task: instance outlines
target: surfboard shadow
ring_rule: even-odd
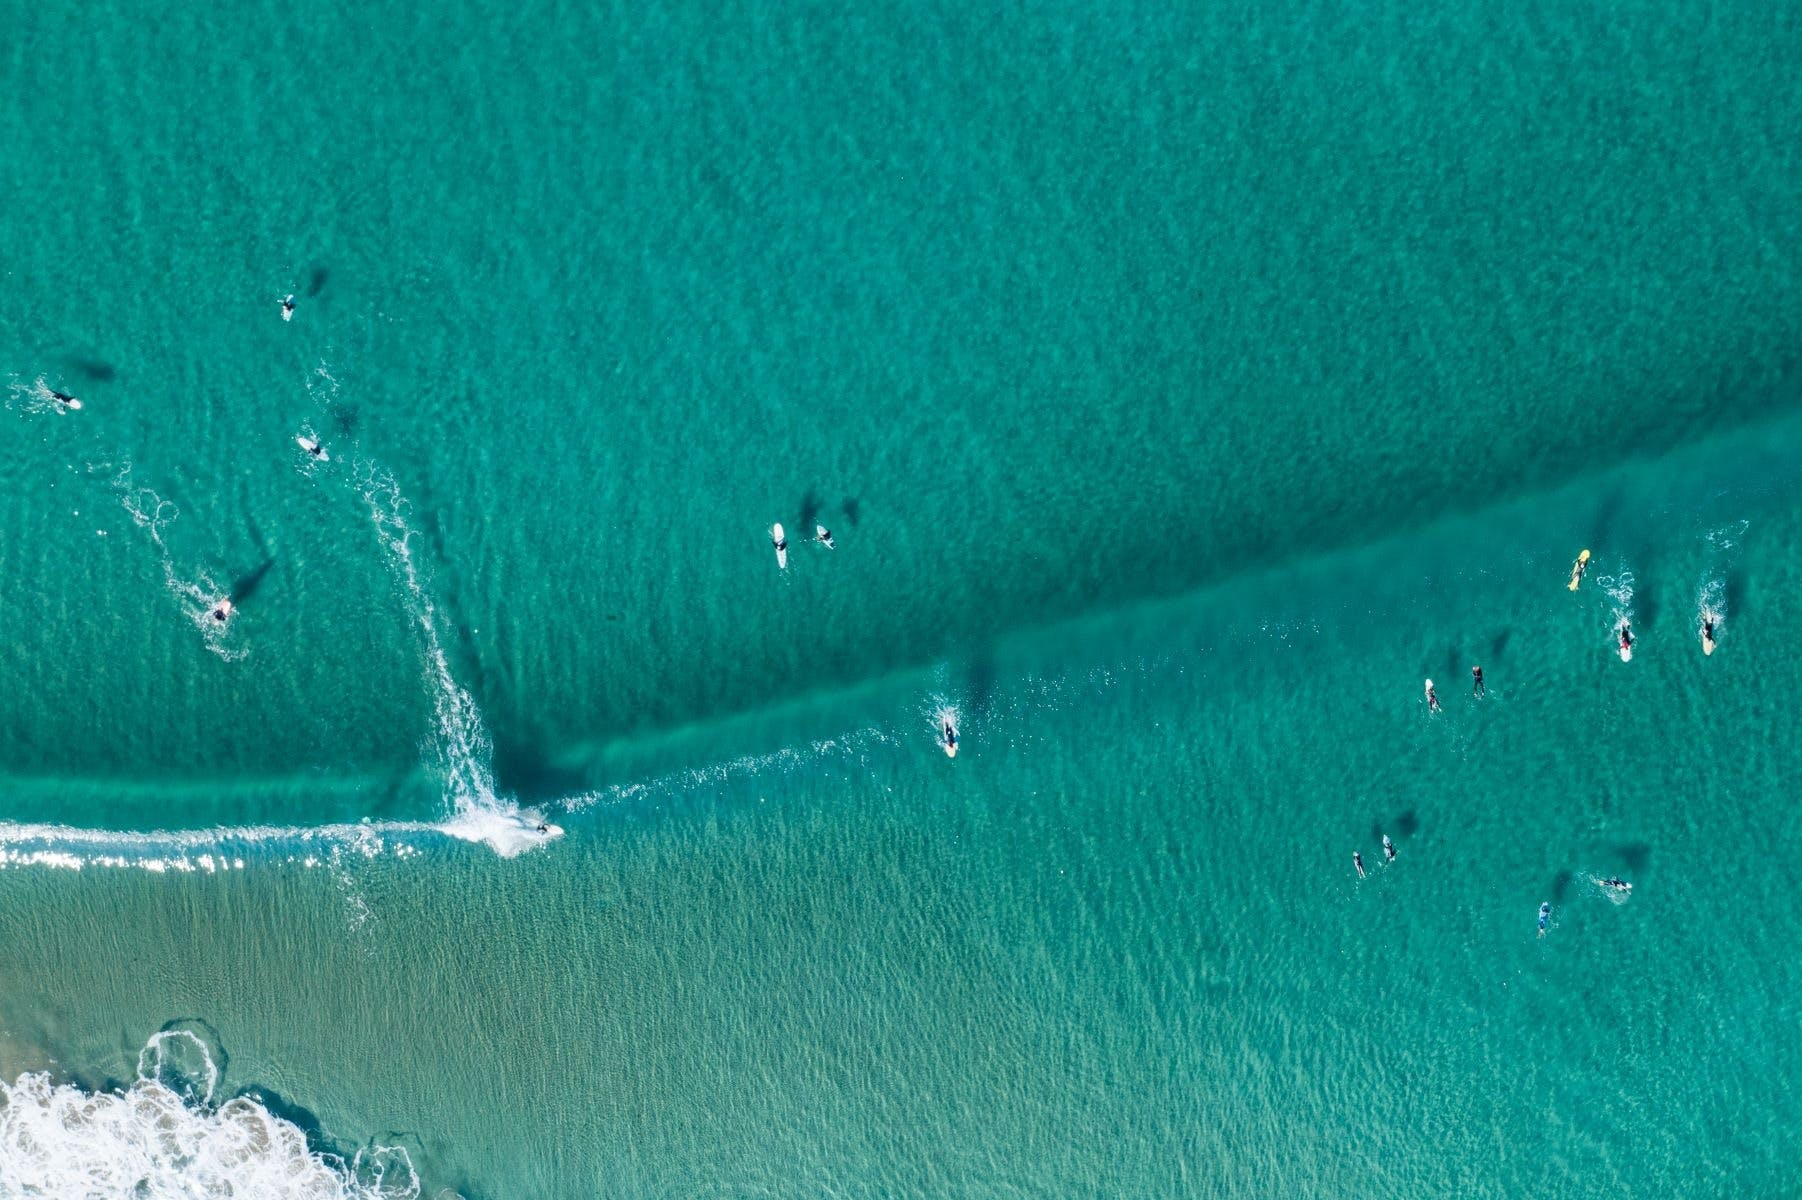
[[[271,556],[249,572],[234,581],[228,592],[229,597],[234,605],[241,605],[257,591],[275,564],[275,559]]]
[[[860,520],[860,500],[854,496],[848,496],[841,501],[841,506],[847,521],[852,527],[856,527]]]
[[[65,361],[69,367],[91,382],[111,382],[117,377],[117,370],[113,364],[100,359],[77,355],[65,356]]]
[[[317,266],[312,269],[306,293],[309,298],[316,298],[323,291],[330,276],[329,268],[322,266]]]
[[[820,512],[820,500],[815,491],[810,488],[803,497],[800,503],[800,519],[798,531],[802,538],[811,537]]]

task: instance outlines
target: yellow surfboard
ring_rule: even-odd
[[[1569,590],[1574,591],[1578,590],[1581,579],[1591,555],[1589,549],[1584,549],[1580,553],[1573,567],[1569,583]]]

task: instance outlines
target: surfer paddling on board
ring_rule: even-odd
[[[293,294],[287,294],[281,302],[282,319],[290,322],[295,310],[295,298]]]
[[[787,542],[783,528],[780,523],[775,523],[770,530],[770,537],[776,553],[779,569],[785,569],[787,565]]]
[[[1482,669],[1480,665],[1473,665],[1472,669],[1473,685],[1473,696],[1482,697],[1485,693],[1485,683]]]
[[[1712,613],[1704,613],[1701,629],[1701,645],[1705,655],[1711,655],[1716,647],[1714,636],[1715,628],[1715,620]]]
[[[317,440],[300,434],[296,439],[297,443],[309,456],[318,461],[329,461],[329,457],[324,448]]]
[[[1538,925],[1538,935],[1541,939],[1546,935],[1553,906],[1548,902],[1542,902],[1539,910]]]
[[[1576,591],[1587,569],[1591,554],[1588,549],[1584,549],[1580,553],[1573,565],[1569,583],[1569,590]]]
[[[229,598],[223,598],[210,610],[209,615],[214,622],[223,624],[235,613],[235,606]]]
[[[944,716],[941,725],[942,745],[948,757],[956,758],[958,746],[958,732],[953,719],[949,716]]]
[[[1430,712],[1437,713],[1441,711],[1441,706],[1436,694],[1433,682],[1430,678],[1425,680],[1425,698],[1429,706]]]
[[[1628,624],[1624,620],[1619,629],[1618,647],[1620,658],[1624,661],[1630,661],[1632,652],[1633,638]]]
[[[830,531],[825,526],[816,524],[816,532],[815,541],[829,550],[835,550],[835,542]]]
[[[1385,856],[1386,863],[1394,863],[1397,857],[1397,853],[1393,843],[1389,836],[1385,834],[1382,837],[1382,844]]]
[[[1618,877],[1612,877],[1605,879],[1595,877],[1594,882],[1599,886],[1623,895],[1631,891],[1632,884]]]
[[[82,402],[71,394],[57,390],[52,390],[50,394],[53,401],[60,411],[81,410]]]
[[[1354,864],[1357,874],[1360,879],[1366,878],[1366,873],[1361,854],[1361,852],[1354,850]]]

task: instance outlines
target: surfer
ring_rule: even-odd
[[[72,395],[58,390],[52,390],[49,394],[60,410],[79,410],[82,406],[81,401]]]
[[[1366,878],[1366,873],[1361,854],[1361,852],[1354,850],[1354,864],[1359,878],[1362,879]]]
[[[1538,936],[1542,938],[1546,935],[1553,906],[1548,902],[1542,902],[1539,910],[1538,925]]]
[[[1382,845],[1387,863],[1392,863],[1396,861],[1397,853],[1393,843],[1389,836],[1385,834],[1382,837]]]
[[[1580,553],[1573,565],[1569,583],[1569,590],[1576,591],[1586,571],[1591,556],[1589,549],[1584,549]]]
[[[1474,665],[1472,669],[1473,685],[1473,695],[1480,697],[1485,694],[1485,683],[1482,669],[1480,665]]]
[[[1430,678],[1425,681],[1425,697],[1431,712],[1437,713],[1441,711],[1441,706],[1436,694],[1433,682]]]
[[[770,536],[773,544],[780,569],[785,569],[787,565],[787,542],[783,528],[780,523],[775,523],[770,530]]]
[[[1611,877],[1607,879],[1595,878],[1594,882],[1599,886],[1624,894],[1631,891],[1632,884],[1618,877]]]
[[[293,294],[288,294],[283,299],[281,303],[282,319],[290,322],[295,310],[295,298]]]
[[[1624,621],[1619,630],[1619,639],[1618,644],[1620,655],[1623,661],[1630,659],[1633,641],[1629,625]]]
[[[540,821],[535,827],[535,831],[541,834],[545,834],[549,832],[548,824]]]
[[[1714,637],[1715,623],[1712,614],[1705,614],[1703,620],[1701,628],[1701,645],[1705,655],[1711,655],[1715,649],[1715,642]]]
[[[214,622],[225,623],[235,611],[235,606],[229,598],[224,598],[219,601],[217,605],[210,610],[209,615]]]
[[[830,532],[825,526],[816,524],[816,534],[815,541],[822,545],[829,550],[835,549],[835,542]]]
[[[303,436],[298,436],[296,440],[303,450],[316,460],[326,461],[327,456],[323,446],[316,440]]]
[[[944,748],[948,757],[956,757],[958,745],[958,732],[954,723],[950,717],[944,717],[942,721],[941,733]]]

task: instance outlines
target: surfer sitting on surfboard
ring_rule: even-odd
[[[1482,696],[1485,692],[1485,684],[1482,669],[1479,664],[1472,667],[1473,685],[1473,694],[1477,696]]]
[[[1382,835],[1382,844],[1385,856],[1386,862],[1390,863],[1394,863],[1397,857],[1397,853],[1393,843],[1387,834]]]
[[[281,305],[282,317],[284,321],[290,321],[295,311],[295,299],[293,295],[289,294],[282,300]]]
[[[228,620],[235,610],[235,606],[229,598],[224,598],[210,611],[209,615],[213,621],[222,623]]]
[[[830,532],[825,526],[816,524],[816,534],[815,541],[830,550],[835,549],[835,542]]]

